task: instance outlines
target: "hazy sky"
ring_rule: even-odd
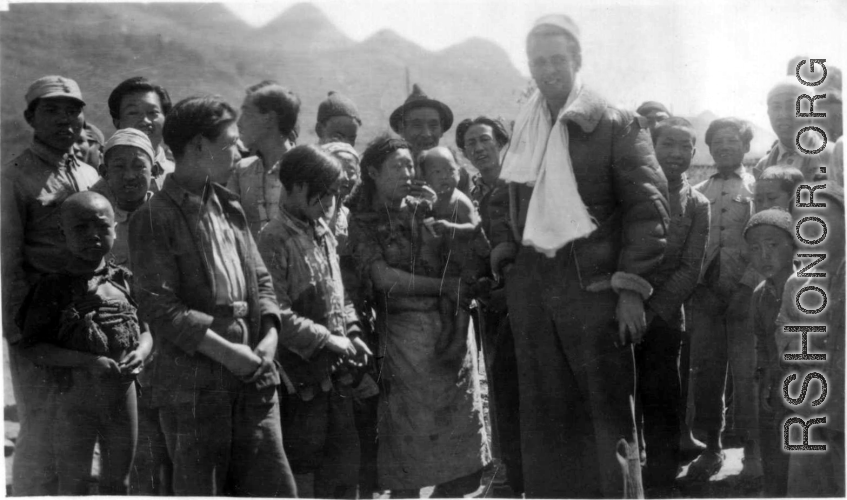
[[[507,51],[518,70],[527,75],[524,38],[533,20],[548,12],[568,13],[581,27],[584,58],[583,78],[617,104],[633,107],[646,99],[663,101],[680,114],[693,114],[708,108],[719,115],[737,115],[767,126],[764,97],[772,82],[784,73],[788,57],[800,54],[823,58],[843,68],[847,27],[847,0],[692,1],[536,0],[513,1],[483,0],[318,0],[314,1],[343,32],[357,41],[387,27],[428,49],[439,50],[475,35],[496,42]],[[234,12],[252,24],[265,23],[297,1],[279,0],[273,2],[241,1],[228,3]]]
[[[737,115],[768,127],[764,98],[769,88],[784,73],[788,58],[800,54],[823,59],[844,69],[847,50],[847,0],[690,0],[686,1],[656,0],[345,0],[316,0],[312,2],[322,9],[340,30],[356,41],[388,27],[429,50],[439,50],[474,36],[491,40],[504,48],[519,71],[528,74],[524,49],[525,36],[534,19],[552,11],[569,14],[581,28],[583,52],[583,80],[619,105],[635,108],[643,100],[662,100],[677,114],[690,115],[708,109],[719,115]],[[294,0],[234,0],[223,2],[234,12],[252,25],[261,25],[298,2]]]

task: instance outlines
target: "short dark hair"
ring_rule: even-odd
[[[370,210],[373,196],[376,191],[375,181],[369,176],[368,169],[373,166],[376,170],[381,171],[383,164],[390,155],[401,149],[406,149],[411,151],[411,146],[408,142],[401,138],[394,137],[386,133],[378,136],[370,142],[361,157],[360,165],[362,182],[361,188],[356,194],[350,204],[351,210],[360,210],[365,211]]]
[[[780,190],[788,193],[793,196],[798,185],[804,181],[804,174],[797,168],[779,165],[766,168],[762,173],[758,180],[761,181],[779,181]]]
[[[281,160],[279,170],[279,179],[288,192],[298,184],[305,184],[307,188],[307,196],[310,198],[316,195],[321,196],[327,192],[332,184],[342,176],[343,168],[339,160],[334,156],[323,151],[320,147],[313,145],[301,145],[293,148],[284,154]]]
[[[225,129],[237,120],[237,112],[219,96],[195,96],[184,99],[176,104],[167,115],[163,131],[163,138],[165,143],[171,150],[177,159],[183,156],[187,144],[196,136],[200,135],[212,141],[216,140]]]
[[[172,102],[168,92],[161,86],[152,83],[144,77],[136,76],[123,81],[116,87],[112,91],[108,99],[109,112],[112,118],[116,120],[120,120],[120,109],[123,98],[131,94],[153,92],[158,95],[161,105],[163,114],[167,115],[170,111],[172,107]]]
[[[664,130],[672,128],[681,128],[689,130],[692,136],[692,145],[696,144],[696,131],[691,123],[687,119],[680,117],[671,117],[657,123],[651,133],[654,146]]]
[[[716,132],[725,128],[732,128],[738,133],[741,140],[744,145],[749,145],[753,138],[753,132],[751,124],[745,120],[732,117],[715,119],[710,123],[705,135],[705,141],[707,146],[711,146],[711,142],[713,137]]]
[[[277,114],[277,125],[280,133],[294,142],[299,135],[298,117],[301,104],[301,100],[294,92],[272,80],[266,80],[247,88],[246,96],[263,114],[273,111]]]
[[[568,55],[570,59],[574,61],[574,71],[580,71],[582,62],[581,51],[581,46],[578,40],[570,33],[560,28],[552,26],[532,30],[527,37],[527,50],[532,39],[541,39],[561,36],[566,38],[568,47]]]
[[[475,125],[486,125],[492,128],[493,135],[499,147],[504,147],[509,141],[509,133],[504,123],[499,119],[492,119],[485,116],[479,116],[474,119],[465,119],[456,127],[456,146],[463,151],[465,146],[464,141],[465,135],[470,128]]]

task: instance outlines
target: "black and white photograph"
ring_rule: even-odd
[[[845,498],[845,221],[842,69],[847,63],[847,2],[840,0],[225,0],[221,2],[0,1],[0,271],[6,496],[156,496],[352,499],[425,498]]]

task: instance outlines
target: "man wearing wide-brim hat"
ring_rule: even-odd
[[[41,274],[64,271],[68,254],[59,222],[59,207],[69,195],[87,190],[98,180],[98,171],[74,157],[74,145],[83,130],[85,102],[76,81],[60,76],[45,76],[32,83],[25,96],[27,107],[23,115],[35,134],[27,150],[3,165],[2,194],[2,280],[3,334],[9,344],[10,371],[21,426],[15,446],[12,485],[15,496],[55,494],[55,474],[50,436],[52,420],[49,410],[48,398],[52,385],[50,373],[21,356],[16,345],[21,337],[14,319],[29,288]]]
[[[413,157],[422,151],[438,146],[442,136],[453,124],[453,113],[447,105],[426,95],[418,84],[414,84],[412,92],[403,104],[393,111],[389,119],[389,123],[392,129],[406,140],[412,147]]]
[[[503,211],[509,230],[496,232],[505,242],[492,237],[492,268],[504,275],[518,368],[523,471],[526,498],[636,498],[644,496],[632,406],[635,387],[633,344],[640,341],[647,327],[645,304],[653,292],[648,277],[656,270],[664,255],[669,209],[667,183],[654,154],[648,129],[631,113],[615,108],[579,81],[582,56],[578,27],[567,15],[550,15],[537,20],[526,40],[530,72],[538,87],[517,115],[511,141],[506,148],[500,177],[510,183],[510,208]],[[492,219],[492,227],[505,225]]]

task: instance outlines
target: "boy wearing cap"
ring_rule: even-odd
[[[161,189],[166,175],[174,171],[174,162],[167,155],[162,138],[162,132],[167,114],[171,108],[171,99],[166,89],[150,82],[145,77],[132,77],[120,83],[111,93],[108,99],[109,111],[116,129],[135,128],[145,133],[149,138],[155,153],[153,164],[151,190],[154,194]]]
[[[329,91],[327,98],[319,106],[315,131],[321,145],[334,142],[342,142],[354,147],[358,134],[358,130],[362,123],[357,107],[351,99],[337,92]]]
[[[752,264],[765,279],[753,291],[750,310],[750,325],[756,338],[756,369],[758,385],[758,401],[759,445],[762,459],[764,490],[765,497],[784,497],[786,493],[788,465],[788,455],[782,451],[782,421],[787,411],[782,402],[782,382],[784,375],[777,350],[776,320],[781,306],[783,290],[788,279],[793,273],[794,236],[793,219],[787,211],[779,208],[767,208],[751,217],[744,230],[744,236]]]
[[[658,123],[666,119],[671,117],[670,113],[664,105],[655,101],[646,101],[637,108],[636,112],[648,120],[648,126],[652,132]]]
[[[280,199],[285,195],[278,175],[279,163],[283,155],[295,145],[299,131],[298,118],[301,101],[295,93],[273,81],[267,80],[247,88],[238,121],[240,139],[244,146],[256,154],[238,162],[226,187],[239,196],[253,236],[257,241],[260,230],[277,215]]]
[[[74,155],[73,147],[80,135],[84,124],[83,108],[85,104],[76,81],[60,76],[45,76],[32,83],[26,94],[25,120],[34,130],[33,142],[25,152],[4,164],[2,186],[2,228],[3,333],[10,345],[10,368],[21,427],[16,445],[13,469],[13,486],[15,495],[43,495],[51,493],[48,484],[54,480],[50,435],[51,423],[47,401],[52,386],[46,371],[20,356],[16,345],[21,337],[14,319],[28,289],[42,274],[62,271],[68,258],[64,236],[60,229],[59,206],[69,195],[87,190],[97,182],[98,174],[94,168],[78,160]]]
[[[714,160],[716,173],[694,187],[710,200],[710,228],[705,260],[698,284],[690,300],[691,382],[695,412],[693,428],[705,430],[707,448],[689,468],[688,477],[695,480],[705,480],[719,472],[724,460],[722,437],[725,424],[725,404],[726,376],[728,367],[733,378],[735,429],[745,442],[745,462],[742,474],[753,478],[761,476],[761,467],[755,442],[757,428],[754,383],[755,340],[746,325],[752,291],[762,278],[750,267],[746,256],[743,235],[744,226],[754,212],[754,178],[746,170],[742,163],[753,137],[752,128],[748,122],[734,118],[721,118],[711,122],[706,132],[705,141]]]

